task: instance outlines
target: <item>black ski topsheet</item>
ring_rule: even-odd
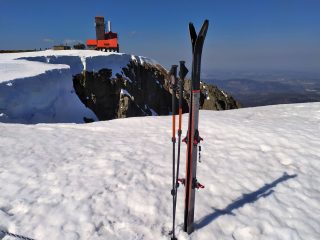
[[[206,34],[208,29],[209,21],[205,20],[201,29],[198,36],[192,23],[189,24],[189,28],[192,46],[193,56],[192,67],[192,71],[191,96],[189,110],[188,132],[187,139],[187,159],[186,168],[185,191],[185,199],[184,222],[184,230],[189,234],[193,231],[194,211],[195,198],[196,178],[197,156],[197,143],[199,138],[198,135],[199,102],[200,98],[200,81],[201,59],[203,45]],[[197,132],[197,138],[195,143],[195,136]]]
[[[195,29],[193,23],[190,22],[189,25],[189,29],[190,35],[192,46],[192,52],[194,52],[194,48],[197,37],[197,34]]]
[[[200,88],[200,79],[201,63],[201,59],[203,46],[207,31],[208,30],[209,22],[208,20],[205,20],[199,33],[196,39],[195,43],[193,47],[193,55],[192,74],[192,90],[199,90]],[[193,39],[192,42],[194,41]]]

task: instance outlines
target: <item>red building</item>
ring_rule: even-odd
[[[86,42],[89,49],[92,49],[106,51],[112,51],[119,52],[118,35],[118,34],[111,31],[111,23],[112,22],[108,21],[108,30],[109,31],[105,32],[105,24],[104,17],[98,16],[96,17],[95,18],[96,38],[97,39],[90,39]]]

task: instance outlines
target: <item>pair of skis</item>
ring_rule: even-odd
[[[186,174],[186,178],[180,181],[185,185],[185,198],[184,221],[183,230],[189,234],[193,232],[194,228],[193,224],[194,220],[195,198],[195,189],[201,188],[205,187],[198,182],[196,177],[197,161],[197,149],[198,145],[202,139],[199,134],[198,127],[200,99],[200,82],[201,60],[203,46],[209,24],[209,20],[205,20],[199,33],[197,35],[193,24],[189,22],[189,28],[192,46],[193,59],[192,62],[192,68],[191,87],[189,111],[188,130],[186,138],[184,140],[187,144]],[[183,89],[182,82],[188,71],[184,65],[184,62],[180,62],[179,106],[179,117],[178,140],[178,151],[177,168],[176,170],[175,157],[175,146],[176,140],[175,135],[175,114],[176,80],[177,65],[173,65],[170,72],[172,89],[172,111],[173,133],[172,139],[173,145],[173,181],[172,183],[173,187],[171,193],[173,197],[173,219],[172,240],[176,240],[175,233],[175,215],[176,211],[177,189],[179,185],[179,175],[180,153],[181,131],[182,109],[182,95]]]

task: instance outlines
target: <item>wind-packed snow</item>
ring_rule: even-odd
[[[30,63],[29,61],[23,60],[16,61],[10,60],[1,60],[1,56],[5,54],[1,54],[0,57],[0,83],[6,82],[17,79],[30,77],[46,73],[47,71],[51,71],[57,69],[66,69],[70,68],[66,65],[59,64],[55,65],[49,64],[44,64],[39,62],[35,62],[31,64]]]
[[[166,117],[146,117],[123,119],[87,124],[45,124],[29,125],[0,123],[0,229],[38,239],[170,239],[168,233],[171,229],[172,209],[171,186],[172,156],[171,127],[171,116]],[[177,211],[177,234],[179,240],[234,239],[238,240],[263,239],[302,239],[315,240],[320,239],[320,143],[319,139],[320,121],[320,103],[283,105],[224,111],[200,111],[200,133],[204,140],[197,175],[199,182],[206,186],[196,193],[195,224],[195,231],[189,236],[182,231],[183,217],[183,187],[179,187]],[[184,177],[186,147],[183,143],[181,151],[181,177]],[[183,115],[183,135],[186,134],[187,115]],[[0,239],[8,240],[12,238],[0,233]]]
[[[76,94],[73,87],[72,76],[80,73],[84,70],[89,71],[98,71],[103,68],[107,68],[112,70],[112,75],[121,74],[122,68],[127,66],[132,59],[138,59],[141,64],[145,62],[156,65],[155,61],[144,57],[131,55],[122,53],[114,53],[89,50],[65,50],[59,51],[48,50],[44,51],[6,54],[0,54],[0,122],[23,123],[44,123],[65,122],[82,123],[84,118],[89,118],[97,120],[95,114],[82,103]]]

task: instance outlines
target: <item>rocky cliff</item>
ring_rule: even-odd
[[[144,62],[144,64],[133,59],[124,67],[120,73],[113,73],[111,69],[105,68],[98,71],[84,71],[73,76],[73,82],[74,88],[81,101],[96,114],[99,120],[106,120],[137,116],[162,115],[167,115],[171,113],[171,106],[172,92],[170,88],[168,72],[160,65]],[[241,106],[231,96],[221,91],[216,87],[205,83],[201,83],[201,96],[200,105],[201,109],[212,110],[223,110],[239,108]],[[183,113],[188,112],[188,102],[190,98],[189,90],[190,88],[190,81],[186,80],[184,84],[183,103]],[[91,119],[85,119],[87,122]]]
[[[167,71],[153,60],[145,57],[122,53],[111,53],[89,50],[63,50],[59,51],[48,50],[26,53],[0,54],[0,122],[22,123],[26,124],[43,123],[78,123],[136,116],[161,115],[167,115],[171,113],[171,92],[169,84]],[[201,84],[201,108],[206,109],[219,110],[237,108],[237,102],[230,96],[220,91],[213,86]],[[189,96],[188,91],[190,83],[186,80],[183,103],[183,112],[187,112]]]

